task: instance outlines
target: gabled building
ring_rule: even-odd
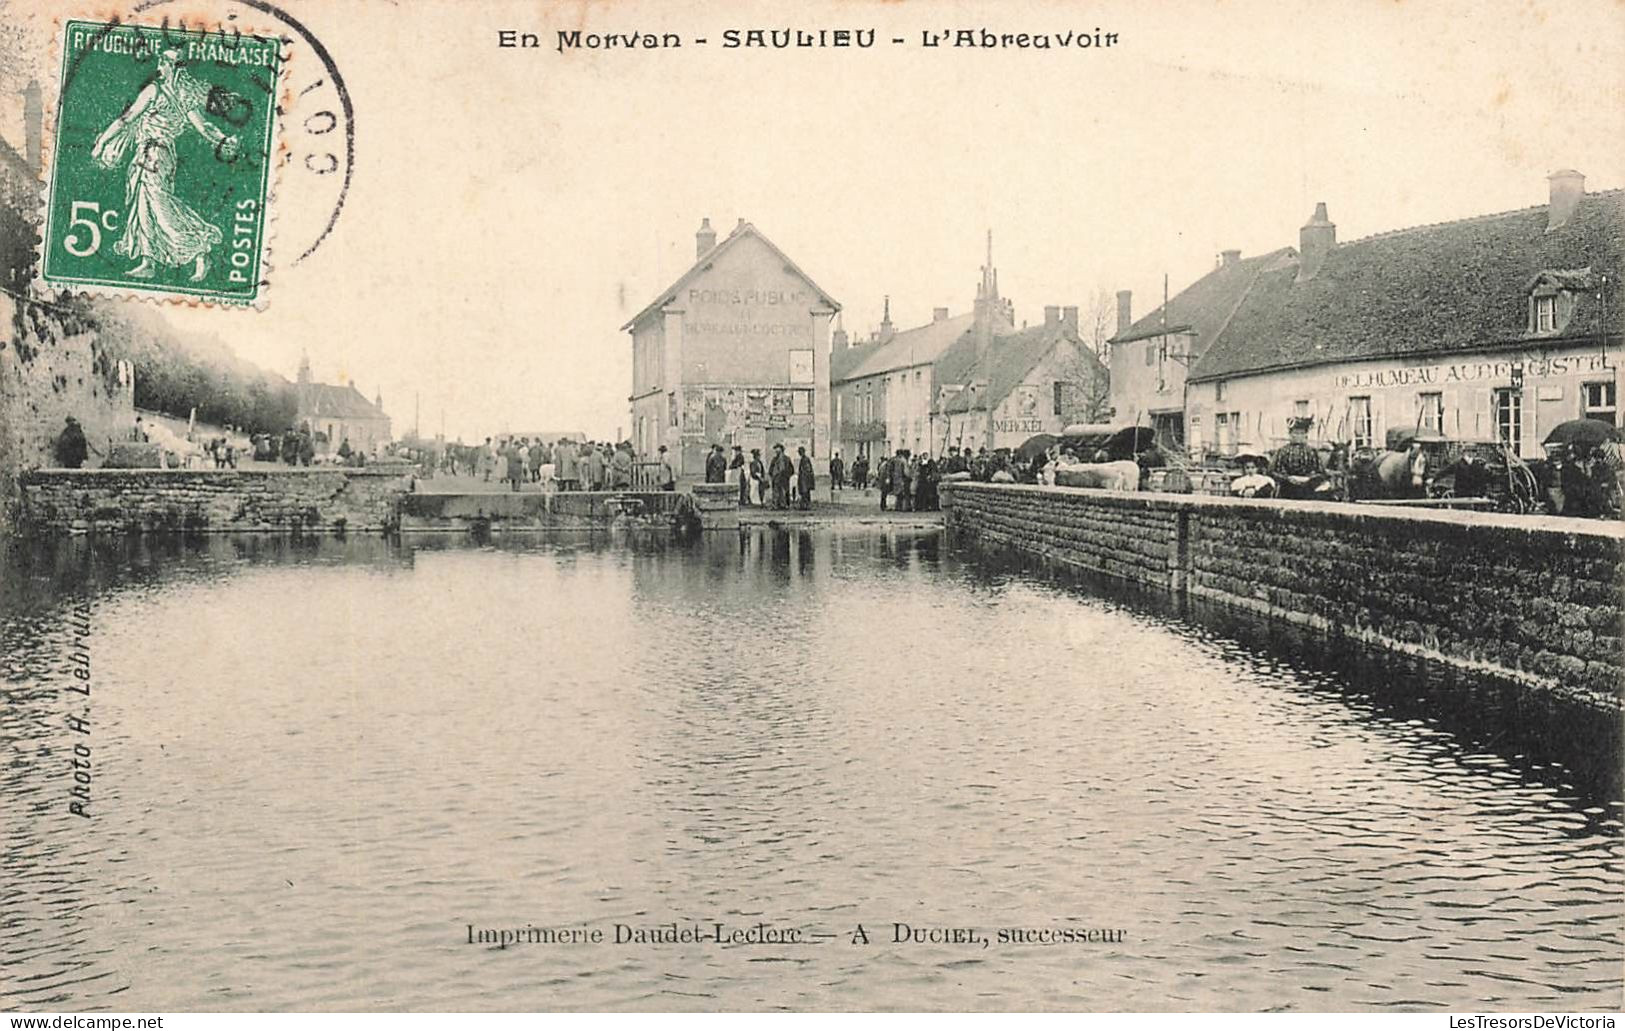
[[[1521,454],[1532,455],[1553,426],[1583,416],[1617,425],[1624,301],[1619,284],[1625,268],[1625,190],[1586,193],[1582,174],[1565,169],[1550,176],[1547,205],[1390,232],[1341,244],[1323,203],[1301,229],[1298,250],[1260,268],[1214,338],[1191,367],[1185,393],[1187,437],[1192,448],[1232,451],[1241,445],[1267,448],[1283,440],[1291,416],[1314,416],[1318,439],[1382,446],[1388,428],[1433,430],[1458,439],[1504,440]]]
[[[680,477],[703,475],[705,455],[715,443],[761,449],[765,460],[773,444],[783,443],[792,459],[798,446],[806,447],[822,477],[832,450],[830,422],[830,325],[840,306],[762,233],[743,219],[721,243],[706,218],[696,235],[696,263],[621,328],[632,336],[633,374],[629,399],[633,446],[640,457],[651,458],[662,444]]]
[[[1261,272],[1291,261],[1297,253],[1288,247],[1264,255],[1243,260],[1240,250],[1225,250],[1214,269],[1137,321],[1131,317],[1131,294],[1128,290],[1118,291],[1117,332],[1110,339],[1110,401],[1115,423],[1152,427],[1163,446],[1178,450],[1186,446],[1185,391],[1188,371],[1222,330]]]
[[[982,344],[974,333],[964,335],[944,356],[938,367],[941,386],[932,424],[937,428],[928,451],[941,455],[949,446],[993,450],[1018,447],[1037,433],[1059,434],[1068,423],[1082,420],[1087,399],[1101,387],[1108,373],[1079,334],[1077,307],[1048,306],[1043,325],[996,332]]]
[[[837,422],[843,426],[843,444],[851,458],[863,453],[873,457],[905,448],[917,453],[931,451],[945,430],[939,418],[943,391],[958,385],[958,379],[944,379],[941,363],[949,352],[969,340],[970,354],[984,353],[995,334],[1012,330],[1014,315],[1013,304],[1000,296],[992,256],[992,234],[989,230],[986,256],[971,313],[951,317],[948,307],[935,307],[931,323],[898,333],[891,326],[888,300],[881,326],[866,344],[846,348],[843,336],[836,338],[839,376],[834,382],[840,410]]]
[[[381,393],[371,402],[350,381],[343,386],[313,382],[308,357],[302,356],[297,376],[296,390],[297,402],[296,426],[308,426],[315,438],[318,453],[335,453],[347,439],[353,451],[369,453],[392,440],[390,417],[382,410]]]
[[[848,347],[843,330],[835,333],[832,356],[832,424],[836,429],[839,450],[849,459],[865,453],[874,456],[901,447],[923,449],[930,439],[933,398],[939,384],[936,370],[939,359],[956,341],[970,333],[975,317],[973,313],[950,317],[947,307],[935,308],[932,322],[900,332],[893,331],[888,301],[881,327],[867,343]]]
[[[905,448],[913,452],[941,455],[948,446],[1015,447],[1039,432],[1058,433],[1068,421],[1076,421],[1087,400],[1101,392],[1107,372],[1079,337],[1078,307],[1047,306],[1044,325],[1016,330],[1013,304],[1000,294],[989,232],[987,255],[971,312],[953,317],[945,307],[936,308],[931,323],[899,332],[892,328],[888,302],[880,328],[865,344],[848,345],[843,332],[837,332],[832,363],[837,425],[841,427],[843,454],[876,456]]]

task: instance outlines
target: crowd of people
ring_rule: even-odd
[[[488,436],[482,445],[448,445],[439,457],[438,470],[450,476],[467,476],[486,482],[506,483],[514,492],[531,483],[550,490],[573,491],[625,490],[634,488],[638,464],[629,442],[612,443],[562,439],[552,442],[520,436],[498,441]],[[662,448],[651,486],[656,489],[674,490],[676,478]]]
[[[892,500],[895,511],[936,511],[940,509],[939,484],[947,477],[967,478],[985,482],[1013,482],[1012,455],[1006,448],[990,452],[985,448],[973,453],[971,448],[949,447],[942,461],[934,460],[929,453],[914,454],[911,449],[902,448],[893,453],[882,453],[871,466],[869,455],[860,452],[848,470],[838,451],[831,461],[831,484],[833,489],[878,490],[881,510],[886,511],[888,499]]]
[[[726,454],[722,444],[714,444],[705,462],[705,482],[730,484],[736,486],[740,506],[809,509],[816,483],[814,466],[804,446],[797,446],[797,459],[791,460],[782,442],[773,446],[771,458],[764,462],[760,449],[752,448],[747,461],[742,445],[733,445],[731,457]]]

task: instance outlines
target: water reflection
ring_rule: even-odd
[[[1307,640],[1269,624],[1104,585],[1061,582],[949,548],[936,533],[744,532],[683,545],[660,535],[579,535],[474,546],[462,539],[308,541],[244,538],[56,544],[0,558],[0,654],[5,661],[0,808],[7,856],[0,1001],[11,1006],[120,1009],[583,1008],[1580,1008],[1618,1004],[1621,901],[1618,782],[1583,774],[1618,765],[1618,742],[1526,694]],[[464,926],[653,925],[674,921],[766,922],[839,935],[833,942],[764,946],[480,949],[464,942]],[[1124,927],[1123,944],[977,950],[890,942],[892,925]],[[93,694],[82,704],[72,694],[75,606],[87,607]],[[92,749],[91,821],[67,813],[73,744]],[[860,921],[875,943],[848,944]]]

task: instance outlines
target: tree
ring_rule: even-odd
[[[1102,287],[1097,289],[1091,297],[1085,321],[1079,330],[1084,342],[1090,346],[1099,362],[1109,370],[1110,366],[1110,349],[1109,340],[1113,333],[1113,321],[1115,317],[1115,299],[1108,290]]]
[[[1062,385],[1060,391],[1061,415],[1065,424],[1107,422],[1113,415],[1110,399],[1110,374],[1105,362],[1096,357],[1091,340],[1084,338],[1079,341],[1080,345],[1058,355],[1055,369],[1056,381]]]

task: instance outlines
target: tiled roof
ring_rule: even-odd
[[[1170,333],[1195,332],[1199,349],[1214,339],[1260,272],[1291,260],[1297,252],[1288,247],[1214,269],[1168,301],[1166,324],[1163,318],[1163,305],[1159,306],[1135,322],[1125,331],[1111,338],[1113,344],[1126,343]]]
[[[852,365],[844,374],[838,375],[833,360],[831,371],[832,382],[868,377],[918,365],[933,363],[971,328],[975,318],[971,313],[932,322],[897,333],[890,341],[879,344],[866,344],[862,356],[846,360]]]
[[[830,365],[831,384],[838,384],[850,378],[851,371],[855,369],[866,359],[884,346],[879,342],[850,345],[846,348],[832,351]]]
[[[300,418],[366,419],[388,419],[387,414],[365,398],[353,385],[340,386],[327,384],[313,383],[300,385]]]
[[[823,303],[835,311],[840,311],[840,305],[836,302],[771,241],[750,223],[742,221],[729,235],[698,258],[692,266],[669,287],[658,294],[654,300],[621,327],[622,331],[629,330],[675,299],[685,285],[705,270],[723,252],[748,236],[753,236],[765,244],[774,255],[783,261],[785,268],[802,279],[818,293]]]
[[[1571,284],[1582,280],[1584,269],[1609,275],[1607,310],[1618,314],[1625,300],[1618,283],[1625,264],[1625,190],[1586,193],[1567,224],[1548,232],[1548,208],[1544,206],[1391,232],[1334,246],[1312,279],[1296,283],[1299,261],[1290,261],[1260,274],[1224,328],[1191,370],[1192,381],[1267,370],[1383,357],[1455,352],[1518,343],[1536,346],[1595,337],[1602,322],[1595,292],[1579,292],[1573,317],[1555,334],[1535,335],[1528,328],[1528,289],[1543,272]]]
[[[996,336],[990,345],[986,365],[978,368],[974,360],[974,341],[970,336],[970,361],[966,362],[964,352],[957,347],[946,357],[955,367],[958,378],[946,378],[947,369],[939,369],[939,381],[945,383],[975,383],[979,385],[973,401],[971,391],[963,390],[951,397],[942,410],[949,414],[996,407],[1025,379],[1037,364],[1053,351],[1060,342],[1069,340],[1077,346],[1083,361],[1098,367],[1098,362],[1088,347],[1083,346],[1076,333],[1067,327],[1042,325]]]

